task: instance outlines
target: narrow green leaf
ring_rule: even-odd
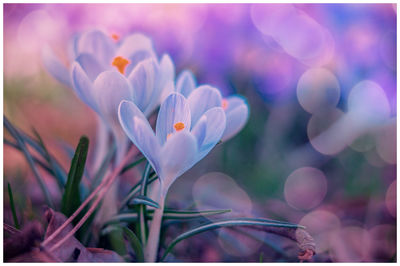
[[[185,211],[171,210],[165,209],[163,215],[163,220],[186,220],[199,218],[226,213],[232,211],[228,209],[226,210],[220,210],[202,211],[196,212],[198,211]],[[119,214],[113,217],[104,224],[113,224],[123,222],[131,223],[132,222],[136,222],[138,219],[138,213],[122,213],[124,214]],[[155,210],[147,210],[147,219],[152,219],[153,214]]]
[[[145,196],[137,196],[131,201],[130,205],[138,205],[142,204],[156,208],[160,208],[159,207],[158,203],[149,198]]]
[[[190,230],[180,235],[173,240],[169,245],[163,255],[160,261],[163,261],[168,254],[174,248],[176,244],[183,240],[193,236],[209,230],[212,230],[223,227],[242,226],[258,226],[271,227],[294,228],[299,228],[302,226],[283,223],[279,223],[271,222],[268,220],[262,221],[262,219],[242,218],[240,219],[233,219],[223,220],[206,224]]]
[[[139,263],[140,262],[144,262],[144,259],[143,248],[139,239],[136,235],[136,234],[127,227],[123,227],[123,231],[127,238],[131,246],[135,252],[136,257]]]
[[[264,254],[265,253],[261,252],[259,258],[259,262],[262,263],[263,262],[263,258]]]
[[[68,175],[67,183],[65,189],[62,199],[62,204],[61,209],[62,213],[68,217],[78,208],[81,203],[79,186],[84,171],[89,145],[89,140],[86,136],[82,136],[76,149],[74,156],[72,160],[70,169]]]
[[[10,183],[6,183],[8,184],[8,191],[10,203],[10,205],[13,217],[14,223],[16,229],[20,229],[20,224],[19,226],[18,218],[16,212],[16,208],[15,208],[13,195]]]
[[[143,157],[134,162],[127,165],[121,170],[120,174],[122,174],[129,170],[130,169],[136,166],[142,162],[144,162],[146,159],[147,158]]]
[[[121,212],[122,210],[129,202],[135,195],[137,193],[140,191],[140,184],[142,183],[137,183],[131,190],[126,197],[122,200],[119,210]],[[147,185],[148,185],[155,181],[158,177],[156,173],[155,172],[148,178]]]
[[[43,150],[44,152],[44,158],[48,163],[52,172],[52,174],[56,179],[58,183],[59,187],[63,187],[65,183],[66,178],[66,174],[61,168],[57,167],[56,166],[55,159],[50,154],[45,145],[43,140],[35,128],[32,128],[32,130],[37,139],[38,143]]]
[[[33,173],[35,178],[39,185],[44,195],[45,200],[48,206],[54,209],[54,205],[47,187],[45,183],[41,177],[34,163],[34,161],[26,146],[24,141],[19,133],[15,128],[5,116],[3,116],[3,120],[4,126],[14,138],[17,142],[17,144],[21,149]]]
[[[140,237],[142,245],[144,246],[146,245],[147,233],[147,224],[146,219],[147,214],[146,205],[142,204],[140,205],[139,206],[139,213],[138,211],[139,217],[138,215],[139,225]],[[143,175],[140,188],[140,196],[146,196],[147,188],[147,182],[151,169],[151,164],[147,162]]]

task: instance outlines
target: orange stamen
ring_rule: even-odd
[[[128,60],[121,56],[118,56],[113,59],[112,65],[116,67],[121,74],[124,74],[126,66],[130,63],[129,60]]]
[[[119,35],[114,33],[115,34],[111,34],[111,38],[115,41],[117,41],[121,38],[120,37]]]
[[[222,107],[225,111],[228,107],[228,101],[225,99],[223,99],[222,102]]]
[[[176,131],[180,131],[184,129],[185,127],[184,123],[180,122],[177,123],[176,124],[175,122],[174,127]]]

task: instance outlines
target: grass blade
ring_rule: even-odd
[[[20,226],[18,220],[14,203],[13,193],[12,192],[10,183],[6,183],[8,184],[8,191],[10,203],[10,205],[13,217],[14,223],[16,229],[20,229]]]
[[[145,196],[138,196],[131,201],[130,205],[139,205],[141,204],[156,208],[160,208],[159,207],[158,203],[149,198]]]
[[[135,185],[128,194],[122,201],[120,205],[120,207],[119,211],[121,212],[122,210],[129,202],[135,195],[137,193],[140,191],[140,184],[142,183],[139,183]],[[148,185],[155,181],[158,177],[156,173],[154,173],[148,178],[147,185]]]
[[[122,174],[129,170],[130,169],[136,166],[142,162],[143,162],[147,159],[144,157],[141,158],[134,162],[126,166],[121,170],[120,174]]]
[[[135,252],[136,257],[138,262],[144,262],[144,258],[143,249],[141,243],[139,239],[129,228],[125,227],[123,227],[123,231],[127,238],[131,246]]]
[[[244,226],[259,226],[270,227],[293,228],[301,228],[301,226],[284,223],[275,223],[268,220],[263,221],[262,219],[243,218],[241,219],[233,219],[223,220],[206,224],[190,230],[180,235],[173,240],[169,245],[163,255],[160,261],[163,261],[168,254],[174,248],[176,244],[183,240],[206,231],[212,230],[223,227]]]
[[[230,209],[222,210],[200,211],[199,212],[195,211],[183,211],[171,210],[165,209],[163,216],[163,220],[186,220],[199,218],[226,213],[231,211]],[[129,223],[138,221],[138,213],[122,213],[124,214],[119,214],[113,217],[105,223],[107,224],[111,224],[123,222],[127,222]],[[147,219],[152,219],[153,214],[155,210],[147,210]]]
[[[89,140],[86,136],[82,136],[77,147],[73,158],[71,164],[70,170],[68,174],[67,182],[64,193],[62,199],[62,205],[61,209],[62,213],[69,217],[81,204],[79,187],[82,176],[84,171],[89,145]]]
[[[17,142],[17,144],[21,149],[29,165],[32,170],[35,177],[44,195],[45,200],[48,206],[54,209],[54,205],[50,196],[50,194],[46,185],[40,175],[34,163],[33,159],[26,146],[24,141],[19,133],[12,125],[6,117],[4,115],[3,120],[4,126],[14,138]]]
[[[67,177],[65,172],[61,169],[57,167],[53,158],[50,154],[45,145],[43,140],[35,128],[32,128],[32,130],[37,139],[38,143],[44,152],[44,158],[48,163],[52,171],[52,175],[55,177],[60,188],[62,188],[65,184],[66,177]]]
[[[142,204],[140,205],[139,206],[139,210],[138,214],[139,226],[140,236],[142,245],[145,246],[147,237],[147,224],[146,219],[147,214],[146,205]],[[147,162],[143,175],[140,188],[140,196],[146,196],[147,188],[147,182],[151,169],[151,165]]]

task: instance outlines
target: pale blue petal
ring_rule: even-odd
[[[226,118],[224,110],[220,107],[215,107],[208,110],[204,115],[207,119],[206,135],[202,144],[200,148],[200,151],[198,156],[198,160],[202,159],[203,157],[207,155],[216,144],[220,141],[225,129],[226,125]]]
[[[102,116],[109,124],[112,128],[119,127],[118,119],[117,116],[119,103],[123,100],[132,100],[132,90],[131,86],[126,78],[117,71],[105,71],[98,76],[94,82],[94,95],[95,95],[98,108]]]
[[[68,52],[68,56],[70,61],[73,62],[77,58],[79,54],[78,53],[78,43],[80,36],[80,34],[79,33],[75,33],[70,39],[68,43],[68,49],[67,47]]]
[[[98,109],[95,98],[93,85],[89,78],[83,70],[81,66],[76,62],[74,62],[72,66],[71,77],[73,88],[80,99],[90,107],[97,112],[99,112]]]
[[[94,81],[98,75],[102,72],[106,70],[106,69],[93,55],[85,53],[79,55],[76,59],[76,60],[80,65],[87,75],[91,81]]]
[[[249,117],[249,109],[248,105],[246,101],[243,97],[237,96],[233,96],[228,99],[228,107],[225,112],[226,112],[226,128],[221,141],[226,141],[238,133],[245,125]]]
[[[133,97],[134,101],[141,111],[144,112],[153,94],[156,81],[156,75],[159,70],[157,65],[154,59],[147,59],[147,60],[140,62],[131,73],[128,78],[129,81],[133,89]]]
[[[63,84],[69,87],[73,87],[72,86],[70,79],[70,74],[67,68],[57,57],[49,46],[45,46],[42,51],[42,57],[43,63],[47,71],[56,79]]]
[[[198,120],[205,112],[211,108],[216,107],[221,107],[222,98],[219,90],[215,88],[208,85],[201,85],[191,93],[188,98],[188,102],[190,107],[192,118],[192,127],[196,124]]]
[[[196,81],[194,76],[192,72],[188,70],[186,70],[182,72],[181,73],[177,79],[176,91],[180,93],[186,97],[187,98],[196,87]]]
[[[112,39],[101,31],[97,30],[92,30],[94,31],[89,31],[82,34],[79,39],[77,44],[77,48],[78,54],[84,53],[88,53],[93,55],[98,61],[105,65],[111,65],[113,57],[115,56],[116,46]]]
[[[161,148],[160,144],[151,127],[144,115],[133,102],[126,101],[122,101],[119,106],[118,114],[120,123],[123,129],[128,136],[135,145],[142,153],[147,159],[155,171],[160,175],[160,168],[159,155]]]
[[[121,56],[126,58],[130,58],[136,53],[140,51],[144,51],[148,52],[153,56],[155,56],[155,54],[153,46],[151,39],[144,35],[143,34],[135,33],[124,38],[120,46],[117,50],[116,52],[116,56]]]
[[[194,128],[192,129],[191,133],[196,137],[199,149],[200,149],[206,137],[207,129],[207,116],[205,115],[203,115],[196,124]]]
[[[179,122],[182,122],[185,126],[184,131],[188,131],[191,126],[191,120],[190,109],[188,104],[184,96],[178,93],[171,93],[165,100],[161,105],[158,115],[156,126],[156,134],[161,144],[163,144],[166,140],[168,135],[175,132],[174,125]]]
[[[188,170],[194,165],[196,161],[197,147],[197,140],[190,132],[186,131],[182,131],[176,133],[171,136],[162,148],[160,153],[162,173],[163,182],[168,186],[172,184],[175,180],[178,177]]]
[[[128,58],[129,62],[130,63],[126,66],[125,73],[126,76],[129,76],[131,72],[138,64],[144,60],[152,58],[154,58],[153,54],[147,51],[142,50],[135,53],[131,56]]]
[[[164,54],[161,59],[160,62],[161,75],[160,79],[159,83],[160,82],[162,87],[165,87],[166,84],[172,81],[174,81],[175,75],[175,66],[171,58],[168,54]]]

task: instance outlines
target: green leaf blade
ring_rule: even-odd
[[[83,175],[87,156],[89,145],[89,140],[86,136],[82,136],[76,149],[74,156],[72,160],[70,169],[68,175],[67,183],[65,189],[62,199],[62,205],[61,209],[62,213],[68,217],[78,208],[81,203],[79,186]]]
[[[8,184],[8,192],[9,196],[10,204],[11,209],[14,222],[15,227],[16,229],[20,229],[20,226],[16,212],[16,208],[15,207],[13,195],[10,183],[6,183]]]

